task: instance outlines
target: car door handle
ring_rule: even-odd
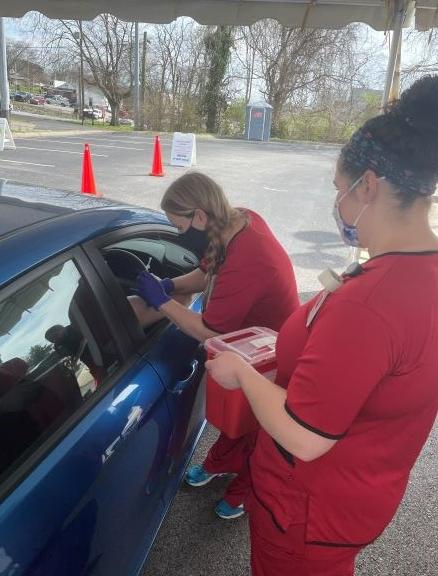
[[[190,366],[190,370],[188,375],[183,379],[178,381],[176,386],[175,388],[175,392],[180,393],[184,390],[184,389],[190,382],[193,378],[197,371],[199,367],[199,362],[196,358],[191,362]]]

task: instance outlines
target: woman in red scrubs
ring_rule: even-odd
[[[206,364],[213,377],[227,388],[242,387],[262,428],[250,461],[252,490],[245,504],[250,516],[253,576],[352,576],[356,553],[378,537],[392,519],[402,499],[411,470],[436,419],[438,399],[438,240],[429,226],[428,213],[438,180],[438,76],[422,78],[403,94],[399,102],[382,115],[368,121],[351,139],[340,154],[334,182],[337,192],[333,214],[346,244],[368,248],[371,257],[363,266],[348,270],[336,287],[336,283],[294,313],[281,330],[277,344],[278,375],[276,384],[267,381],[236,355],[225,353]]]
[[[294,274],[290,259],[262,218],[252,210],[231,208],[221,188],[208,176],[198,173],[187,173],[172,183],[162,199],[161,206],[170,220],[180,231],[181,244],[194,251],[202,258],[200,267],[185,276],[160,281],[148,273],[142,273],[139,284],[141,298],[181,328],[186,333],[202,342],[209,337],[253,326],[264,326],[278,331],[284,322],[299,305]],[[215,510],[219,517],[226,519],[236,518],[244,513],[243,501],[249,487],[247,459],[255,444],[256,432],[237,439],[231,439],[221,433],[202,466],[192,465],[187,472],[186,481],[193,486],[202,486],[221,473],[237,473]],[[202,315],[193,312],[177,301],[182,295],[205,291],[204,309]]]

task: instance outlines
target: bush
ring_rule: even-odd
[[[240,99],[232,102],[226,109],[223,114],[220,121],[220,134],[230,136],[243,135],[245,130],[245,125],[246,103],[244,99]]]
[[[346,141],[356,129],[356,123],[342,118],[330,111],[321,111],[303,110],[299,112],[290,113],[281,117],[277,127],[278,137],[284,139],[310,141],[337,142],[341,143]]]

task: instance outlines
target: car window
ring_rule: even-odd
[[[191,272],[199,265],[199,261],[195,254],[178,244],[178,235],[152,233],[148,235],[134,235],[130,237],[125,237],[116,242],[111,242],[101,247],[101,251],[103,258],[119,285],[126,298],[127,309],[123,316],[132,318],[143,333],[149,336],[155,333],[155,328],[163,327],[169,323],[161,314],[149,307],[138,295],[138,274],[144,270],[148,270],[158,278],[173,278]],[[189,305],[192,299],[192,295],[174,296],[179,301],[185,305]]]
[[[177,236],[173,241],[167,238],[157,237],[134,237],[111,244],[104,248],[103,253],[105,259],[119,280],[135,280],[139,270],[146,268],[160,278],[178,276],[190,272],[200,264],[198,258],[191,251],[177,244]],[[126,283],[125,287],[130,288]]]
[[[44,274],[5,298],[0,299],[0,478],[15,465],[21,462],[55,431],[102,385],[104,380],[120,365],[116,349],[92,291],[73,261],[67,261]]]

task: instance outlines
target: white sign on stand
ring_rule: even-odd
[[[0,118],[0,151],[3,151],[5,149],[16,149],[16,147],[12,135],[7,119],[3,118]]]
[[[171,165],[185,167],[189,167],[196,163],[196,138],[194,133],[185,133],[175,132],[173,136],[171,155]]]

